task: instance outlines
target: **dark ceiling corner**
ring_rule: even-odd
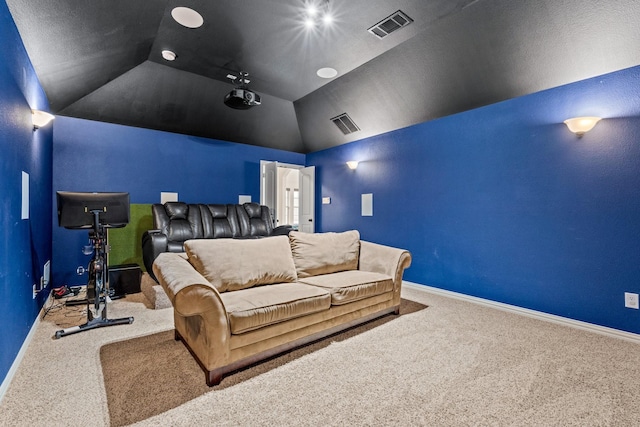
[[[41,83],[55,114],[142,127],[305,153],[320,150],[474,108],[640,64],[640,2],[629,0],[605,2],[598,0],[393,0],[332,0],[329,4],[336,17],[333,28],[306,31],[300,22],[302,3],[280,0],[245,2],[229,0],[189,0],[188,5],[204,17],[204,26],[188,30],[173,20],[170,10],[185,3],[172,0],[81,2],[73,0],[6,0]],[[250,89],[262,95],[262,105],[241,112],[224,106],[223,97],[235,86],[225,77],[229,72],[249,71]],[[389,26],[382,40],[366,31],[399,11],[414,21],[405,26]],[[330,120],[346,111],[361,130],[344,135]],[[315,72],[326,66],[338,70],[338,77],[322,79]],[[176,60],[168,63],[160,54],[165,48],[176,53]]]

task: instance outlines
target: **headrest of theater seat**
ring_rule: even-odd
[[[178,219],[186,219],[188,212],[188,204],[181,202],[166,202],[164,206],[168,216],[171,220]]]
[[[221,218],[227,218],[228,214],[227,205],[219,204],[210,204],[208,205],[207,205],[210,212],[211,212],[212,218],[216,219]]]
[[[261,207],[259,204],[255,203],[245,203],[243,206],[247,213],[250,219],[251,218],[260,218],[261,216]]]
[[[208,239],[211,238],[226,238],[237,237],[240,233],[235,205],[211,204],[206,205],[199,205],[202,215],[203,237]]]

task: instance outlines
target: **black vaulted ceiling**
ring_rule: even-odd
[[[640,0],[333,0],[328,3],[336,19],[330,30],[307,31],[301,23],[304,0],[6,0],[54,114],[155,129],[305,153],[320,150],[466,110],[640,64]],[[225,77],[229,72],[248,71],[251,89],[262,95],[262,105],[248,110],[235,110],[223,105],[223,97],[235,86]],[[399,9],[415,21],[380,40],[366,30]],[[173,7],[191,7],[204,17],[204,25],[196,30],[183,27],[170,17]],[[346,112],[361,130],[345,136],[329,119]],[[315,75],[322,66],[336,68],[338,76],[327,80]],[[160,56],[163,49],[173,50],[178,58],[170,63]]]

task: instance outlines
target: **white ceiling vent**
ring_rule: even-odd
[[[414,21],[402,11],[398,10],[398,11],[394,13],[368,29],[368,31],[376,36],[381,39],[385,37],[389,34],[399,29],[408,25]]]
[[[360,130],[359,128],[347,114],[348,113],[344,113],[331,119],[332,122],[346,135]]]

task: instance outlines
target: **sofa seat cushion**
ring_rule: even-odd
[[[220,294],[228,315],[232,334],[239,334],[298,317],[329,309],[331,304],[331,294],[326,290],[318,287],[300,283],[284,283],[257,287]]]
[[[299,279],[300,282],[315,286],[328,290],[331,294],[331,305],[341,305],[389,292],[393,290],[393,279],[389,276],[383,274],[372,272],[356,270],[350,270],[341,272],[308,277]]]
[[[235,291],[255,286],[296,281],[297,277],[287,236],[275,236],[262,239],[200,239],[187,241],[184,246],[190,262],[198,272],[204,276],[219,292]]]
[[[299,278],[350,270],[356,270],[358,266],[360,243],[360,236],[358,230],[352,230],[339,233],[331,232],[314,234],[295,231],[289,233],[292,253],[297,273]]]

